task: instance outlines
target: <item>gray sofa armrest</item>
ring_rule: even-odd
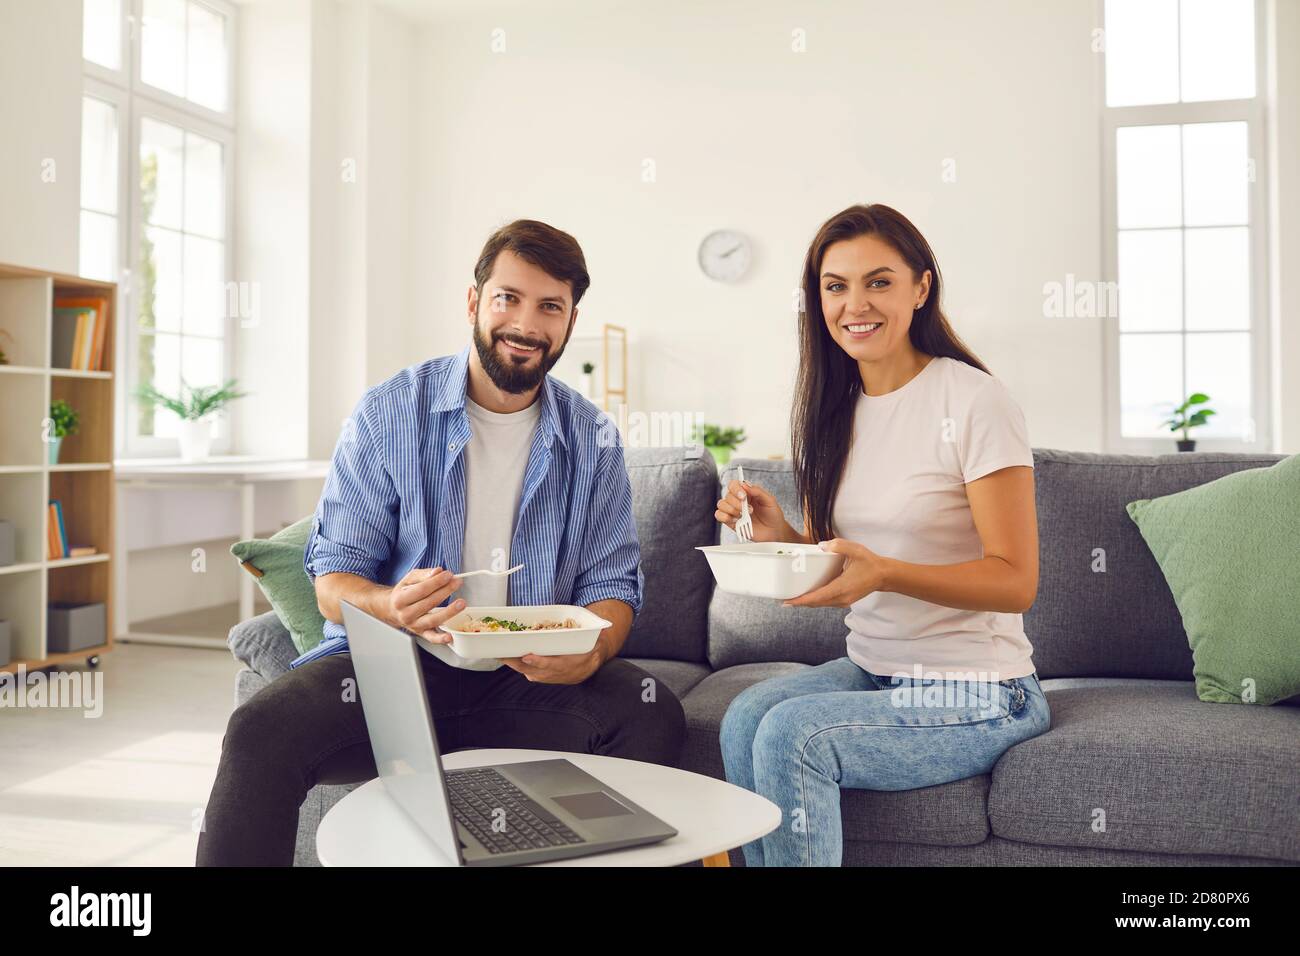
[[[269,682],[288,670],[290,662],[299,656],[288,631],[275,613],[271,611],[241,622],[229,631],[227,643],[235,658]]]

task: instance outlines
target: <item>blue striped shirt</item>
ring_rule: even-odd
[[[469,346],[456,355],[433,359],[408,368],[365,393],[345,426],[336,449],[303,557],[309,577],[345,571],[391,587],[414,568],[441,567],[461,571],[465,526],[465,447],[472,433],[465,407]],[[540,417],[532,439],[510,552],[510,563],[525,566],[508,579],[510,605],[569,604],[584,606],[608,599],[620,599],[638,613],[643,601],[644,581],[621,440],[613,421],[589,401],[548,374],[542,383]],[[342,625],[326,621],[324,642],[292,662],[291,667],[349,649]]]

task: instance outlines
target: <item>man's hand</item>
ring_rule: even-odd
[[[528,654],[518,658],[503,658],[502,662],[532,681],[541,683],[574,684],[581,683],[593,675],[607,662],[617,656],[633,624],[633,609],[622,600],[606,599],[585,606],[594,613],[611,622],[611,626],[602,630],[591,652],[581,654],[548,656]]]
[[[445,607],[438,606],[461,586],[461,581],[451,572],[442,568],[413,569],[388,591],[386,608],[390,622],[435,643],[449,643],[453,637],[437,628],[464,609],[465,601],[459,598]]]
[[[604,652],[599,641],[592,651],[582,654],[542,656],[530,653],[519,658],[503,658],[502,663],[518,672],[532,682],[560,684],[579,684],[592,676],[604,664]]]

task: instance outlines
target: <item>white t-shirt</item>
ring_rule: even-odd
[[[471,436],[465,447],[465,531],[460,572],[478,569],[506,570],[510,565],[510,552],[532,439],[540,417],[540,398],[521,411],[510,413],[494,413],[478,405],[467,397],[466,404]],[[508,606],[508,577],[478,575],[464,580],[456,596],[465,600],[467,607]],[[472,670],[491,671],[503,666],[499,661],[466,661],[444,645],[431,645],[432,653],[447,664]]]
[[[981,559],[983,551],[963,485],[1007,466],[1034,466],[1023,414],[1001,381],[956,359],[936,356],[904,386],[881,396],[858,395],[850,449],[831,518],[836,534],[880,554],[910,563],[942,565]],[[897,593],[874,592],[853,604],[846,618],[848,657],[875,674],[914,676],[918,664],[926,678],[1000,680],[1031,675],[1035,670],[1020,614],[952,609]]]

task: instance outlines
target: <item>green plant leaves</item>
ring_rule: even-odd
[[[1191,406],[1205,403],[1209,400],[1209,396],[1201,392],[1196,392],[1188,396],[1184,402],[1173,409],[1173,417],[1161,423],[1161,426],[1169,425],[1169,431],[1185,431],[1190,428],[1206,424],[1208,417],[1217,413],[1212,409],[1204,408],[1196,411],[1190,415],[1186,414]]]
[[[166,408],[183,420],[196,421],[218,411],[231,402],[248,394],[237,390],[235,379],[231,379],[219,386],[202,386],[191,389],[182,379],[180,396],[175,397],[162,393],[151,383],[139,387],[136,391],[138,401]]]
[[[79,426],[79,414],[64,399],[56,399],[51,402],[49,416],[53,424],[54,437],[61,438],[77,433]]]
[[[744,428],[725,428],[721,426],[706,423],[695,429],[692,440],[702,442],[706,447],[735,449],[739,444],[746,440]]]

